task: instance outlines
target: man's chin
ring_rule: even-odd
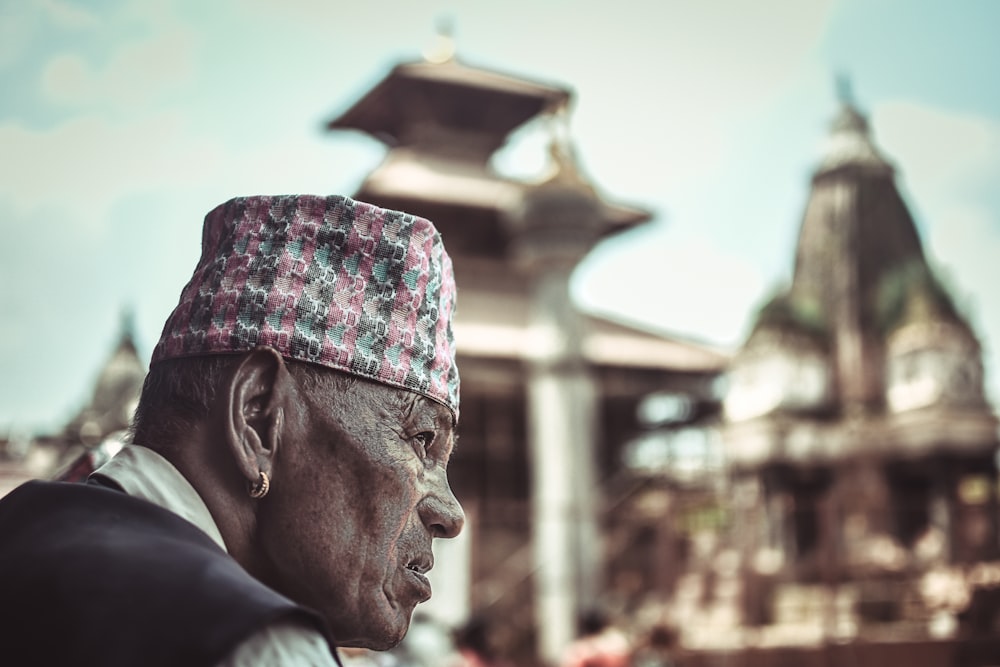
[[[358,646],[376,651],[384,651],[389,650],[399,645],[406,633],[405,631],[398,634],[398,636],[391,638],[386,637],[378,638],[371,638],[364,644]]]
[[[338,645],[362,648],[378,651],[384,651],[395,647],[403,640],[409,628],[413,609],[400,609],[390,608],[388,614],[377,620],[373,619],[362,627],[357,628],[357,636],[351,639],[341,640],[335,636],[334,638]]]
[[[358,639],[354,641],[349,641],[339,645],[368,649],[376,651],[385,651],[393,648],[400,644],[405,636],[408,626],[400,631],[392,634],[387,634],[379,636],[371,636]]]

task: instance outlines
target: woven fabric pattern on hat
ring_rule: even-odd
[[[433,224],[424,218],[382,208],[341,196],[286,195],[235,198],[213,209],[204,220],[201,257],[154,350],[151,363],[178,357],[245,352],[262,345],[273,347],[286,358],[311,362],[423,394],[448,406],[458,419],[459,385],[451,323],[456,293],[451,261]]]

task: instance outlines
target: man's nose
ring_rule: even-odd
[[[428,528],[434,537],[447,538],[454,538],[461,532],[465,519],[464,511],[451,489],[445,472],[442,470],[434,475],[431,492],[424,498],[419,507],[419,514],[422,521]]]

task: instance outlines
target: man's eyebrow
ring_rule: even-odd
[[[425,420],[429,420],[426,425],[440,431],[445,423],[451,432],[452,452],[457,442],[457,426],[452,411],[446,406],[435,400],[408,390],[399,390],[398,394],[400,403],[399,408],[404,419],[417,419],[420,424]]]
[[[408,390],[398,389],[396,395],[399,402],[399,409],[402,416],[409,419],[413,417],[422,407],[424,397]]]

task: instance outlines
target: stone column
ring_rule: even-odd
[[[599,203],[590,191],[575,184],[549,183],[528,194],[516,222],[515,251],[532,280],[533,294],[528,380],[528,430],[532,483],[532,528],[534,563],[535,612],[539,635],[538,652],[544,661],[554,663],[575,635],[577,612],[594,603],[600,589],[601,556],[597,512],[600,497],[595,466],[598,399],[595,384],[583,356],[583,326],[581,316],[571,301],[569,285],[573,268],[595,242],[601,221]]]

